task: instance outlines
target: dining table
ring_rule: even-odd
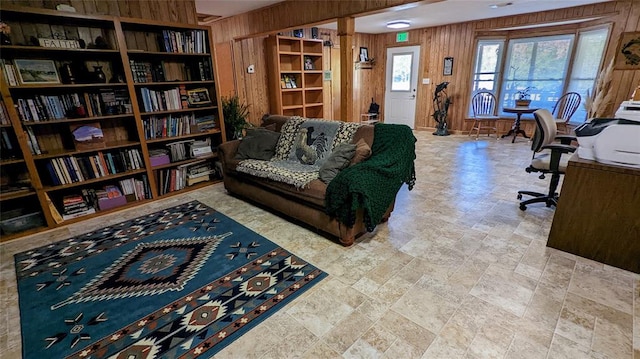
[[[506,134],[501,136],[501,138],[509,137],[513,135],[512,143],[514,143],[516,138],[518,134],[521,134],[524,138],[529,139],[530,137],[526,135],[524,130],[520,129],[521,117],[524,114],[530,114],[539,109],[526,106],[528,107],[522,106],[518,106],[514,107],[504,107],[502,112],[508,113],[512,113],[516,114],[516,118],[514,123],[510,131]]]

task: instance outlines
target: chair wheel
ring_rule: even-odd
[[[521,195],[523,194],[518,194],[517,197],[518,200],[521,200],[523,196]]]
[[[520,210],[525,211],[527,207],[525,206],[527,205],[522,205],[522,203],[519,207]]]

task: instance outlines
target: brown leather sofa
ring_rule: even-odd
[[[240,143],[238,139],[220,145],[217,150],[222,165],[225,189],[231,194],[256,202],[339,238],[340,243],[346,246],[352,245],[356,237],[365,232],[365,226],[363,220],[362,211],[358,211],[355,224],[351,227],[347,227],[325,213],[325,192],[328,186],[318,179],[312,181],[307,188],[300,190],[291,185],[242,173],[236,171],[236,167],[241,160],[234,159]],[[372,147],[374,133],[374,125],[364,125],[355,132],[353,143],[363,139]],[[278,133],[289,117],[277,115],[265,115],[262,120],[262,126],[268,126],[275,123],[275,128]],[[392,203],[382,221],[387,220],[393,208]]]

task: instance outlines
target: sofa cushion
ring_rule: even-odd
[[[369,145],[365,140],[361,138],[356,144],[355,153],[351,160],[350,165],[354,165],[363,161],[367,159],[371,156],[371,149]]]
[[[273,157],[276,145],[280,136],[278,132],[271,131],[263,128],[253,128],[251,129],[247,129],[247,136],[243,138],[240,144],[236,155],[236,159],[249,159],[268,160]]]
[[[319,173],[319,179],[325,183],[329,183],[339,172],[339,171],[348,166],[355,154],[356,148],[356,144],[341,143],[334,149],[329,157],[320,168]]]
[[[233,176],[251,184],[264,187],[270,191],[286,197],[292,198],[302,203],[308,203],[320,208],[324,208],[325,202],[325,195],[327,186],[328,185],[318,179],[311,181],[304,189],[298,189],[293,185],[240,173]]]

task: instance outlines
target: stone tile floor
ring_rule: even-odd
[[[554,211],[541,205],[531,205],[526,212],[519,211],[515,193],[521,189],[545,191],[548,182],[524,171],[531,157],[528,143],[521,138],[513,145],[509,141],[461,136],[436,137],[427,132],[417,132],[417,183],[413,191],[402,188],[391,220],[362,237],[348,249],[316,233],[228,195],[221,184],[154,202],[141,208],[136,208],[71,225],[0,245],[0,358],[20,358],[21,342],[13,254],[25,250],[193,199],[202,201],[328,272],[330,276],[218,354],[217,358],[626,358],[640,359],[640,276],[629,272],[545,247]]]

